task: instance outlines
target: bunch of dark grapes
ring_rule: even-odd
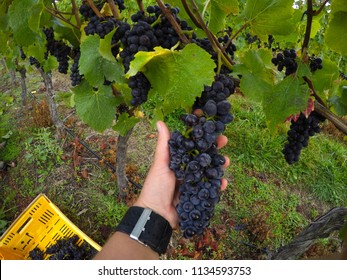
[[[217,136],[225,131],[225,125],[233,120],[230,113],[231,105],[226,99],[235,91],[234,83],[230,77],[223,75],[217,75],[211,87],[206,85],[201,97],[197,99],[193,109],[195,113],[184,115],[182,118],[187,128],[186,132],[182,134],[178,131],[173,132],[169,141],[170,155],[170,169],[173,170],[179,183],[179,203],[177,206],[177,210],[179,217],[179,224],[184,233],[184,238],[190,238],[196,235],[200,235],[209,224],[210,219],[213,215],[215,204],[219,201],[220,195],[221,179],[224,174],[222,166],[225,164],[225,158],[218,153],[217,144]]]
[[[154,35],[154,31],[150,24],[144,21],[140,21],[132,26],[131,30],[126,31],[124,36],[121,41],[124,47],[119,56],[123,59],[123,63],[125,67],[125,71],[127,72],[130,66],[130,62],[134,59],[135,54],[140,51],[151,51],[154,47],[158,45],[157,37]]]
[[[315,55],[312,55],[309,59],[309,65],[311,72],[315,72],[318,68],[319,70],[323,68],[322,61],[322,59],[318,57],[315,57]]]
[[[114,2],[118,7],[120,11],[122,11],[126,9],[126,6],[124,4],[124,0],[114,0]]]
[[[80,56],[81,54],[79,49],[75,51],[75,54],[74,61],[70,69],[71,71],[70,77],[71,81],[71,85],[74,86],[75,86],[81,83],[83,77],[84,76],[80,74],[79,69],[79,62]]]
[[[86,19],[88,19],[96,15],[92,9],[88,4],[85,3],[81,5],[79,9],[80,14]],[[124,0],[114,0],[114,2],[118,7],[120,11],[122,11],[126,9],[126,8],[124,4]],[[94,4],[99,11],[101,10],[103,6],[106,2],[105,0],[100,0],[98,1],[94,1]]]
[[[79,237],[76,235],[68,238],[64,238],[59,240],[54,244],[47,248],[45,252],[37,248],[36,248],[29,252],[29,257],[33,260],[44,260],[46,255],[51,255],[47,258],[50,260],[88,260],[92,259],[97,252],[97,250],[84,241],[79,246]]]
[[[135,54],[140,51],[151,51],[154,47],[158,45],[158,42],[155,35],[154,36],[154,31],[150,24],[144,21],[138,21],[130,30],[126,31],[124,37],[120,40],[125,48],[120,52],[120,56],[123,60],[124,68],[126,73],[130,67],[130,63],[134,58]],[[129,86],[132,90],[131,93],[133,98],[131,102],[134,106],[142,104],[147,98],[148,92],[150,88],[150,83],[146,77],[143,73],[139,72],[133,77],[129,81]]]
[[[218,60],[218,56],[214,50],[208,38],[193,38],[193,42],[210,54],[216,65],[216,67],[215,71],[217,70]],[[234,56],[234,52],[236,51],[236,47],[233,43],[229,43],[228,47],[226,48],[226,52],[233,60]],[[229,41],[230,40],[229,35],[228,36],[227,34],[223,36],[218,38],[218,41],[222,44],[223,48]],[[231,72],[230,71],[226,66],[222,65],[220,72],[222,74],[228,74]]]
[[[249,33],[247,33],[246,36],[246,38],[245,38],[248,44],[253,44],[254,42],[258,42],[258,44],[260,44],[260,40],[257,35],[253,35],[253,36]]]
[[[56,58],[59,64],[58,69],[59,72],[65,74],[67,74],[69,66],[69,55],[71,51],[71,48],[68,46],[62,41],[56,41],[54,46],[55,50],[54,54],[53,54]]]
[[[287,139],[288,143],[286,143],[284,148],[282,152],[283,152],[286,161],[290,164],[292,164],[298,161],[300,156],[301,150],[305,147],[307,147],[309,142],[309,137],[315,136],[315,133],[319,133],[321,130],[319,123],[324,121],[326,119],[315,111],[312,111],[308,117],[307,117],[301,112],[299,117],[296,121],[292,120],[291,123],[290,129],[287,134]]]
[[[111,51],[114,57],[118,56],[120,49],[120,41],[125,35],[126,31],[130,30],[130,25],[126,22],[109,17],[108,18],[100,19],[95,15],[90,18],[90,20],[85,28],[84,28],[86,35],[92,35],[97,34],[100,38],[104,39],[104,37],[116,28],[117,29],[112,38],[111,44],[112,46]]]
[[[79,9],[80,14],[86,19],[88,19],[95,15],[94,11],[92,9],[88,4],[85,3],[81,5]],[[103,5],[106,2],[101,0],[99,1],[94,1],[94,4],[99,11],[102,9]]]
[[[47,50],[51,55],[55,56],[59,64],[58,69],[59,73],[67,74],[69,66],[69,57],[71,50],[71,48],[62,41],[58,41],[54,39],[54,31],[52,27],[50,28],[44,28],[43,31],[46,37],[46,46]]]
[[[132,96],[131,105],[136,106],[137,106],[147,101],[147,96],[149,91],[151,87],[150,83],[146,77],[142,72],[138,72],[137,74],[131,77],[130,76],[129,82],[128,84],[132,91],[131,92]]]
[[[54,45],[55,47],[54,31],[52,27],[48,28],[43,28],[43,33],[45,34],[46,40],[46,47],[47,51],[51,53],[53,56],[53,54],[55,51]]]
[[[98,34],[100,38],[104,39],[103,38],[114,29],[117,24],[117,20],[113,18],[109,17],[110,18],[101,19],[96,16],[92,16],[86,27],[84,28],[86,35],[91,35]]]
[[[285,67],[285,76],[288,76],[296,72],[298,65],[296,61],[296,57],[297,57],[295,49],[291,49],[289,50],[287,49],[282,52],[284,53],[279,53],[275,56],[277,57],[272,58],[272,62],[277,68],[280,73]]]
[[[157,6],[147,6],[147,14],[141,11],[136,13],[131,16],[131,20],[135,23],[131,28],[125,32],[124,36],[121,40],[124,49],[120,52],[120,56],[123,60],[126,73],[130,67],[130,63],[134,58],[135,54],[141,51],[152,51],[156,46],[160,46],[164,48],[170,48],[176,45],[179,41],[179,37],[167,19],[162,13],[161,9]],[[138,73],[137,75],[129,80],[129,86],[132,90],[132,98],[131,105],[138,106],[147,100],[147,96],[151,86],[150,83],[143,73]],[[185,21],[181,21],[177,15],[179,12],[179,8],[172,8],[168,5],[165,6],[171,9],[172,14],[177,23],[180,25],[182,30],[192,30]]]
[[[346,80],[347,80],[347,75],[342,72],[340,72],[340,75],[341,79]]]
[[[230,38],[229,35],[224,35],[223,37],[219,37],[218,40],[223,46],[223,47],[228,44],[228,45],[225,51],[233,60],[234,57],[234,53],[237,49],[235,44],[231,43],[229,43]]]

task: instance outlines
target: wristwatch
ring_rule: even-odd
[[[129,208],[125,215],[118,226],[117,225],[116,230],[127,234],[133,239],[144,245],[149,247],[160,255],[161,254],[165,253],[171,237],[172,233],[172,229],[168,221],[161,216],[150,209],[134,206]]]

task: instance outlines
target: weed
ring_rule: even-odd
[[[21,145],[18,143],[21,143],[22,136],[16,131],[6,140],[6,146],[2,149],[0,149],[0,159],[4,161],[13,161],[17,158],[20,153],[22,149]],[[1,139],[0,141],[1,143]]]
[[[63,163],[61,158],[63,151],[56,139],[53,138],[48,128],[42,128],[33,133],[33,137],[29,138],[25,144],[26,153],[25,156],[26,161],[30,164],[35,164],[37,172],[39,176],[39,183],[42,183],[45,177],[49,175],[49,173],[53,171],[54,167]]]

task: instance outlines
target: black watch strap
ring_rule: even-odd
[[[168,221],[158,214],[152,211],[151,209],[134,206],[129,208],[125,215],[118,226],[116,227],[116,231],[119,231],[128,234],[132,239],[136,240],[145,245],[150,247],[153,250],[160,254],[165,253],[172,234],[172,229]]]

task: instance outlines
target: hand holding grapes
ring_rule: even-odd
[[[173,229],[177,228],[179,219],[176,208],[179,200],[178,194],[176,177],[174,173],[169,167],[170,158],[169,149],[170,132],[165,123],[159,121],[157,124],[158,132],[158,140],[154,160],[146,179],[139,197],[134,206],[145,208],[149,208],[167,220]],[[93,259],[103,259],[159,259],[159,254],[147,246],[144,246],[140,243],[132,239],[129,235],[119,231],[116,231],[107,242],[102,249]],[[227,142],[227,137],[220,135],[216,141],[218,148],[225,146]],[[226,179],[222,178],[221,183],[221,189],[224,190],[227,185]],[[229,159],[225,156],[225,163],[222,168],[229,167]]]
[[[166,125],[162,122],[157,122],[158,134],[158,141],[156,149],[154,161],[146,179],[140,196],[134,205],[152,209],[165,218],[170,224],[172,228],[177,228],[178,224],[178,218],[176,208],[178,201],[178,192],[176,188],[176,180],[174,172],[169,167],[169,147],[168,142],[170,138],[170,133]],[[220,148],[226,145],[228,139],[222,135],[217,138],[218,147]],[[225,189],[227,185],[227,181],[223,178],[222,180],[221,189]],[[227,157],[224,167],[229,166],[229,159]]]

